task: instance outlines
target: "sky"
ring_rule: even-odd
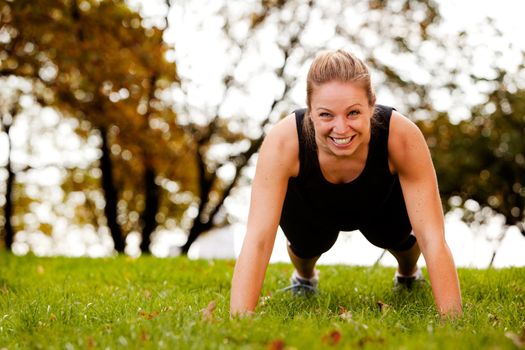
[[[525,22],[521,18],[525,10],[525,0],[501,0],[497,1],[481,0],[438,0],[445,24],[445,31],[455,32],[462,30],[478,34],[472,36],[474,40],[483,41],[487,38],[484,34],[487,28],[482,24],[485,16],[491,16],[501,30],[504,41],[513,43],[515,48],[525,49],[525,41],[520,37],[525,31]],[[201,8],[191,14],[175,14],[169,20],[174,23],[174,29],[166,39],[175,45],[177,54],[190,58],[182,62],[177,61],[180,69],[190,69],[184,64],[193,66],[193,71],[200,71],[202,76],[193,78],[208,81],[221,78],[204,57],[209,54],[207,50],[215,44],[213,40],[213,23],[208,23],[208,32],[204,29],[195,33],[187,30],[188,24],[193,22],[190,16],[201,16],[213,11],[213,1],[192,0],[192,4],[203,4]],[[244,234],[249,196],[249,188],[244,188],[237,191],[237,198],[226,203],[230,211],[236,212],[239,222],[228,232],[218,231],[196,243],[190,252],[190,256],[197,257],[215,256],[219,254],[238,255]],[[456,214],[452,213],[447,218],[447,239],[459,265],[482,267],[487,265],[497,241],[476,240],[474,234],[461,222]],[[109,236],[102,234],[105,238],[99,241],[92,233],[80,229],[65,237],[64,222],[58,221],[61,230],[57,230],[62,242],[59,246],[55,245],[45,237],[31,238],[24,233],[21,237],[27,240],[40,239],[43,255],[46,251],[64,252],[72,250],[93,256],[102,255],[112,246],[108,242]],[[320,263],[370,264],[375,262],[383,250],[373,248],[357,233],[344,233],[330,253],[323,256]],[[525,267],[525,257],[521,252],[525,251],[525,239],[515,230],[510,230],[501,244],[501,249],[495,260],[495,266],[519,265]],[[47,157],[66,158],[75,154],[74,150],[81,147],[72,137],[71,143],[54,145],[48,140],[43,140],[39,148],[46,151]],[[146,16],[161,16],[165,8],[161,5],[164,1],[129,0],[133,6],[141,5]],[[169,245],[179,243],[183,238],[179,232],[178,236],[166,235],[159,238],[156,250],[157,254],[163,256],[170,254]],[[283,234],[279,233],[271,261],[288,261]],[[204,94],[210,100],[221,98],[213,85],[208,86],[200,85],[201,93],[191,97],[196,105]],[[521,56],[516,54],[517,50],[506,50],[505,55],[501,58],[506,66],[514,66],[520,63]],[[52,128],[58,125],[55,117],[47,111],[43,122]],[[16,130],[18,143],[27,142],[27,128]],[[74,126],[61,126],[62,136],[58,138],[65,141],[67,133],[72,133]],[[484,61],[482,53],[475,63],[482,71],[490,62]],[[96,155],[91,148],[87,147],[82,152],[87,159],[95,159]],[[0,159],[5,159],[4,148],[5,141],[0,136]],[[389,265],[396,263],[391,259],[385,256],[380,262]],[[138,237],[131,235],[128,239],[130,243],[138,244]],[[58,178],[58,174],[48,174],[43,177],[49,182],[53,177]],[[218,252],[216,248],[217,242],[221,242],[225,248]],[[43,216],[49,215],[49,208],[40,210]],[[254,85],[260,86],[265,84],[264,77]],[[497,232],[497,218],[493,224],[493,231]],[[253,105],[265,103],[254,98]],[[498,42],[487,42],[487,45],[499,45]],[[86,250],[85,244],[91,244],[91,250]],[[473,91],[471,99],[476,100],[476,95]],[[21,252],[27,249],[19,245]],[[442,108],[447,108],[445,101]],[[206,43],[200,46],[196,43]]]

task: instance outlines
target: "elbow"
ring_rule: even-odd
[[[241,256],[247,254],[252,257],[259,256],[262,258],[266,257],[269,259],[272,252],[275,240],[275,234],[269,234],[265,232],[248,232],[244,240],[241,252]]]
[[[448,250],[448,246],[444,237],[443,232],[438,234],[424,235],[417,236],[417,241],[422,253],[425,257],[435,255]]]

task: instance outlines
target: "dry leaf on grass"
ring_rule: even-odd
[[[525,349],[525,328],[524,328],[521,333],[521,335],[511,332],[506,332],[505,335],[508,338],[514,343],[514,345],[520,349]]]
[[[391,307],[391,306],[379,300],[378,302],[377,300],[377,304],[381,313],[385,313],[388,312]]]
[[[285,343],[283,339],[274,339],[268,343],[267,349],[270,350],[283,350],[285,347]]]
[[[156,317],[159,313],[158,311],[154,311],[150,313],[144,310],[140,310],[138,314],[142,317],[148,320],[150,320]]]
[[[96,347],[96,343],[95,339],[91,336],[88,336],[86,340],[86,345],[87,349],[94,349]]]
[[[146,342],[150,339],[150,333],[143,329],[140,332],[140,339],[143,343]]]
[[[322,340],[324,344],[325,343],[331,346],[334,346],[338,344],[341,340],[342,336],[341,332],[337,330],[333,330],[328,334],[324,336],[323,336]]]
[[[351,311],[350,311],[344,307],[340,306],[339,309],[339,317],[346,321],[351,321],[353,316]]]
[[[204,320],[209,322],[213,320],[213,314],[216,308],[216,301],[214,300],[210,302],[206,308],[201,310],[202,318]]]

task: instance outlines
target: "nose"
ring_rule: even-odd
[[[333,129],[335,133],[342,134],[343,134],[347,131],[349,127],[347,121],[345,117],[344,117],[339,116],[334,119],[335,124]]]

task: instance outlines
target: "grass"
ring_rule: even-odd
[[[230,319],[228,311],[230,283],[234,265],[233,261],[192,261],[184,258],[162,259],[147,257],[136,259],[122,257],[102,259],[18,257],[0,252],[0,349],[145,349],[329,349],[508,349],[525,348],[525,268],[492,269],[486,270],[460,269],[465,316],[453,322],[441,322],[436,313],[429,286],[422,286],[411,291],[393,292],[392,287],[393,268],[373,267],[321,266],[320,295],[312,297],[295,297],[277,290],[286,286],[292,269],[289,264],[270,265],[265,281],[262,300],[256,316],[245,319]]]

